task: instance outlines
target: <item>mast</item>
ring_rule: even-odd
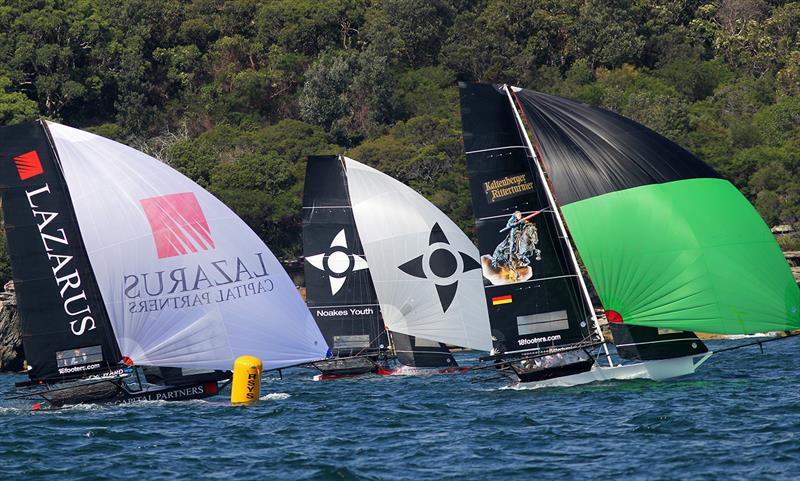
[[[504,85],[504,89],[507,95],[511,108],[514,113],[516,122],[526,144],[528,153],[545,190],[546,195],[555,217],[564,242],[566,245],[570,260],[576,272],[580,287],[586,306],[589,311],[595,330],[601,341],[608,362],[611,367],[614,366],[606,343],[599,325],[593,305],[591,301],[585,281],[574,253],[560,209],[553,195],[547,178],[535,150],[529,137],[523,121],[516,106],[515,99],[508,85]]]

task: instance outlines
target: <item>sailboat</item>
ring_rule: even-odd
[[[286,272],[266,246],[246,224],[216,198],[167,165],[136,150],[93,134],[45,120],[0,128],[0,184],[4,221],[22,325],[24,349],[30,381],[18,383],[16,397],[40,400],[45,408],[77,403],[192,399],[216,395],[238,356],[250,355],[262,358],[266,370],[322,359],[329,348]]]
[[[490,350],[488,314],[482,299],[482,284],[475,247],[461,230],[443,213],[411,188],[381,172],[344,156],[315,156],[308,159],[303,205],[303,230],[307,303],[332,350],[333,359],[312,363],[321,372],[317,380],[370,373],[387,374],[412,374],[461,371],[445,344]]]
[[[777,244],[763,220],[732,184],[683,148],[638,123],[608,111],[550,95],[508,86],[460,83],[460,93],[464,143],[494,344],[490,361],[518,382],[517,386],[573,385],[609,379],[649,378],[658,380],[691,374],[712,354],[693,332],[739,334],[800,328],[800,293]],[[601,302],[617,349],[604,341],[586,280],[577,259],[579,253]]]

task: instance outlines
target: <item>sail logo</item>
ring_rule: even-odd
[[[480,269],[480,264],[466,253],[457,250],[451,245],[440,226],[437,222],[432,228],[429,237],[428,251],[419,256],[397,267],[403,272],[414,277],[433,280],[443,312],[446,313],[453,301],[458,290],[458,281],[460,275],[476,269]]]
[[[151,228],[159,259],[177,256],[215,248],[208,223],[194,193],[186,192],[144,199],[140,201]]]
[[[20,179],[24,181],[43,173],[43,169],[37,152],[34,150],[13,158],[15,163]]]
[[[345,231],[343,228],[333,239],[327,252],[306,257],[306,260],[315,268],[326,273],[330,282],[331,295],[336,295],[341,289],[350,273],[368,268],[367,261],[362,257],[349,252]]]
[[[525,172],[519,174],[507,176],[503,178],[489,181],[483,183],[484,192],[486,196],[488,203],[492,203],[505,200],[532,192],[534,191],[534,185],[529,173]]]
[[[25,191],[31,211],[37,225],[44,250],[50,264],[52,273],[60,296],[63,302],[63,312],[72,319],[69,323],[69,329],[74,336],[81,336],[88,331],[93,331],[97,326],[90,306],[95,302],[90,300],[82,283],[81,272],[75,260],[75,251],[67,237],[66,224],[55,207],[55,202],[48,183],[41,187],[31,191]]]

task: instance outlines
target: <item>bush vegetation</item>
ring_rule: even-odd
[[[162,158],[227,202],[282,258],[300,254],[300,203],[306,154],[345,152],[396,177],[423,193],[467,230],[472,224],[460,134],[457,81],[505,82],[581,100],[636,119],[688,148],[733,181],[770,224],[800,223],[800,3],[771,0],[545,0],[534,2],[499,0],[195,0],[0,0],[0,124],[10,124],[41,116],[108,136]]]

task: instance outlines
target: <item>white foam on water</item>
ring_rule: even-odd
[[[287,393],[269,393],[259,398],[259,400],[265,401],[272,400],[283,400],[287,399],[291,397],[291,395]]]
[[[88,403],[86,404],[81,404],[67,405],[59,407],[55,409],[44,409],[40,412],[48,412],[81,411],[92,411],[101,409],[103,405],[97,404]]]
[[[29,408],[27,409],[15,407],[4,407],[0,406],[0,417],[1,415],[10,414],[19,414],[27,412],[31,412]]]

